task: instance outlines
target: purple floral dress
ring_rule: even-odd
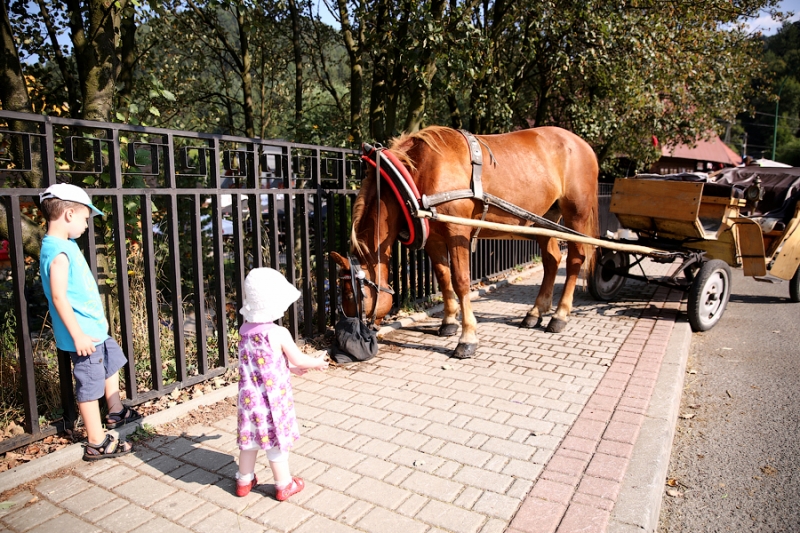
[[[245,323],[240,330],[239,358],[238,437],[238,445],[241,450],[279,448],[286,452],[300,436],[295,412],[288,365],[285,355],[281,352],[273,353],[269,340],[269,333],[280,327],[273,323],[261,324]]]

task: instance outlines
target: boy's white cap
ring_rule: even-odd
[[[286,309],[300,297],[301,293],[291,284],[285,278],[282,274],[271,268],[262,267],[251,270],[245,279],[244,288],[244,304],[240,312],[248,323],[261,323],[272,322],[283,317]]]
[[[93,216],[98,215],[102,216],[105,214],[93,205],[89,196],[83,189],[74,185],[63,183],[59,183],[49,187],[44,191],[39,194],[40,201],[51,198],[57,198],[65,201],[69,201],[79,203],[89,207]]]

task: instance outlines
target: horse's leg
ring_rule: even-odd
[[[536,239],[542,252],[542,260],[544,272],[542,282],[533,307],[529,310],[520,327],[533,328],[540,325],[545,314],[549,313],[552,305],[555,281],[562,256],[557,239],[542,237]]]
[[[459,342],[453,354],[454,358],[464,359],[473,357],[477,350],[478,340],[476,331],[477,327],[477,322],[473,313],[469,296],[470,288],[470,262],[469,233],[452,236],[449,244],[450,260],[450,266],[454,289],[461,303],[462,332]]]
[[[559,333],[564,329],[572,309],[574,293],[582,266],[586,260],[586,250],[590,249],[592,254],[594,250],[585,245],[572,242],[568,242],[567,275],[562,295],[557,308],[546,329],[549,332]],[[592,207],[591,203],[580,206],[568,201],[562,201],[561,206],[566,226],[588,235],[595,235],[597,224],[596,214],[597,210],[596,203]],[[578,195],[581,199],[588,200],[588,196]]]
[[[432,262],[434,270],[443,299],[443,316],[442,323],[438,331],[438,336],[452,336],[457,334],[458,330],[458,322],[456,317],[458,310],[458,301],[452,285],[449,263],[449,257],[445,243],[439,239],[430,238],[425,249]]]
[[[566,264],[567,275],[562,295],[555,313],[548,324],[546,331],[556,333],[562,332],[567,323],[568,317],[571,313],[575,287],[585,258],[583,251],[583,245],[570,242],[568,246],[567,266]]]

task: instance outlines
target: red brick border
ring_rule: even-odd
[[[660,287],[618,351],[611,365],[575,422],[546,466],[510,524],[507,533],[601,533],[605,532],[651,398],[683,296],[683,292]]]

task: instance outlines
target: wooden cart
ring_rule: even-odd
[[[600,247],[598,264],[589,280],[589,290],[599,300],[612,300],[629,277],[688,290],[687,316],[694,331],[705,331],[714,326],[722,316],[731,293],[731,267],[741,267],[745,275],[766,281],[789,280],[790,301],[800,302],[800,169],[766,169],[747,167],[743,169],[731,169],[718,177],[716,182],[686,181],[649,176],[617,180],[612,193],[611,210],[617,217],[623,229],[617,233],[625,237]],[[661,262],[682,261],[670,277],[659,279],[633,274],[630,270],[641,263],[645,256]],[[670,256],[625,252],[617,244],[631,242],[669,252]]]

